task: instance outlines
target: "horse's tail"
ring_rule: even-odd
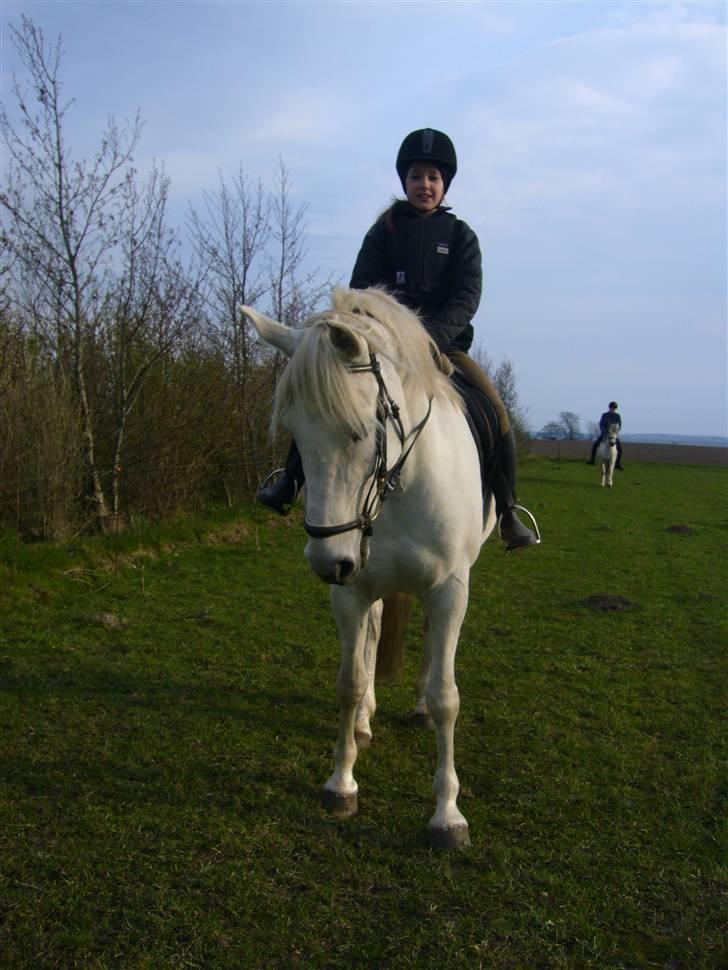
[[[399,679],[403,665],[404,643],[408,627],[411,609],[411,598],[408,594],[396,593],[384,599],[381,629],[377,652],[375,680],[380,683],[396,683]]]

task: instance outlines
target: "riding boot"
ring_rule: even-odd
[[[282,469],[278,478],[270,485],[265,484],[256,495],[257,501],[284,516],[288,514],[293,503],[305,480],[301,458],[296,443],[292,441],[284,468]],[[274,472],[266,481],[271,480],[276,473]]]
[[[516,444],[513,432],[509,430],[506,434],[502,435],[497,446],[498,459],[496,468],[491,480],[496,506],[496,511],[499,521],[499,529],[501,537],[506,544],[506,551],[513,551],[540,543],[540,537],[520,521],[517,514],[515,497],[516,465]]]
[[[617,457],[616,461],[615,466],[617,470],[624,471],[624,468],[622,462],[622,447],[621,442],[617,439]]]
[[[596,451],[598,446],[601,441],[601,436],[595,440],[592,444],[591,449],[591,453],[590,458],[587,463],[591,465],[595,465],[595,461]]]

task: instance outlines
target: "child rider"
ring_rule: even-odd
[[[498,457],[497,469],[489,481],[495,497],[500,533],[508,552],[537,544],[541,540],[519,520],[515,506],[516,482],[516,444],[507,411],[487,375],[467,353],[473,341],[472,319],[478,307],[482,288],[481,254],[477,236],[467,224],[454,216],[444,204],[444,196],[458,168],[454,146],[446,134],[430,128],[413,131],[402,142],[395,165],[407,199],[392,204],[367,232],[357,258],[350,282],[350,288],[385,287],[402,303],[416,311],[435,344],[470,383],[483,392],[497,414],[499,436],[495,446]],[[294,444],[281,477],[273,485],[258,492],[258,500],[285,515],[303,481],[303,471]]]

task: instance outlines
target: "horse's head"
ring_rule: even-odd
[[[607,427],[606,436],[608,441],[610,445],[616,445],[617,440],[620,427],[618,423],[610,423]]]
[[[292,435],[301,453],[306,479],[306,528],[310,536],[305,553],[313,570],[327,583],[351,583],[363,565],[364,534],[368,529],[367,509],[376,510],[376,474],[382,470],[382,452],[386,468],[386,453],[398,457],[401,447],[393,422],[382,412],[383,390],[405,409],[403,383],[392,359],[392,346],[385,329],[357,305],[340,298],[349,291],[340,291],[331,310],[312,316],[301,331],[291,329],[245,306],[242,310],[264,340],[290,357],[277,389],[273,415],[273,427],[282,426]]]

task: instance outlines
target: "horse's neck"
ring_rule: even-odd
[[[431,403],[430,415],[407,460],[409,479],[426,479],[430,486],[434,481],[441,480],[451,486],[452,481],[456,479],[471,456],[466,446],[471,436],[464,413],[445,397],[436,397],[431,401],[423,394],[416,394],[408,403],[408,424],[405,429],[408,433],[423,419]]]

